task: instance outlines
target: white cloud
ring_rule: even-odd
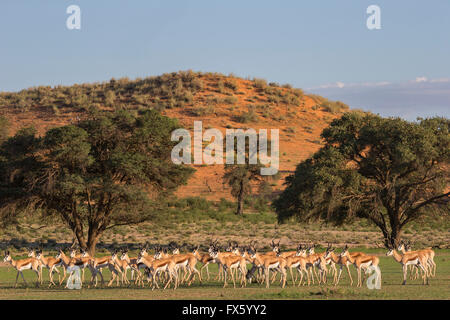
[[[427,77],[416,77],[415,82],[419,83],[422,82],[426,82],[428,81]]]
[[[388,81],[370,82],[346,83],[339,81],[333,83],[325,84],[318,86],[304,89],[307,90],[328,89],[331,88],[348,88],[367,87],[367,88],[393,85],[394,86],[396,85],[401,86],[408,85],[408,83],[446,83],[450,82],[450,78],[445,78],[429,79],[424,76],[420,77],[417,77],[413,80],[408,82],[402,83],[393,83]]]
[[[429,81],[432,83],[441,83],[450,82],[450,79],[448,78],[439,78],[437,79],[433,79]]]
[[[387,81],[375,82],[352,83],[346,83],[338,81],[338,82],[327,84],[322,85],[315,87],[306,88],[306,90],[326,89],[331,88],[341,88],[364,87],[374,87],[383,86],[391,84],[391,83]]]
[[[450,117],[450,78],[429,79],[426,77],[418,77],[414,80],[396,83],[392,83],[387,81],[377,82],[344,83],[339,82],[306,89],[307,91],[318,94],[333,100],[340,100],[347,104],[352,108],[359,108],[377,113],[383,116],[398,116],[410,120],[414,120],[418,117],[427,117],[436,115]]]

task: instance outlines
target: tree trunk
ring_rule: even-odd
[[[238,196],[238,204],[237,208],[236,215],[243,215],[244,197],[244,188],[243,181],[241,181],[240,186],[240,190]]]
[[[75,233],[75,234],[78,241],[78,243],[80,247],[80,248],[85,249],[86,247],[86,242],[84,238],[84,236],[80,236],[78,232]]]
[[[390,238],[390,244],[395,248],[397,248],[399,244],[400,240],[401,233],[401,229],[398,225],[394,224],[391,231]]]
[[[396,223],[396,221],[390,219],[389,221],[390,229],[387,224],[383,219],[383,222],[379,222],[378,220],[374,219],[371,220],[379,227],[383,234],[384,242],[384,244],[386,248],[390,248],[392,247],[397,248],[401,239],[400,240],[402,226],[398,223]]]
[[[91,257],[94,257],[96,249],[96,245],[99,239],[99,237],[100,236],[96,235],[88,238],[87,248],[86,249]]]
[[[75,236],[77,239],[79,246],[83,249],[87,248],[86,247],[86,241],[84,235],[83,230],[78,227],[75,227],[75,230],[71,230],[73,231]]]
[[[397,248],[400,242],[401,238],[401,229],[400,225],[395,223],[391,223],[391,230],[389,231],[387,226],[379,226],[383,234],[384,239],[384,243],[387,249],[388,248]]]
[[[86,241],[85,239],[83,225],[80,217],[77,211],[76,202],[77,201],[72,201],[72,210],[69,212],[60,212],[60,215],[64,221],[66,221],[67,224],[72,231],[77,240],[79,245],[82,249],[86,249]]]
[[[396,208],[388,208],[388,209],[390,220],[391,231],[390,236],[390,243],[392,247],[397,248],[399,243],[401,231],[401,226],[399,221],[399,217],[400,213],[399,212]]]
[[[237,208],[236,215],[241,215],[242,217],[243,213],[243,200],[238,200],[238,204]]]
[[[388,230],[384,227],[382,228],[380,228],[383,234],[384,240],[384,244],[386,248],[389,248],[390,246],[390,236]]]
[[[95,254],[96,249],[96,245],[100,237],[101,233],[99,229],[98,224],[94,223],[90,223],[89,226],[88,234],[87,247],[86,249],[92,258]]]

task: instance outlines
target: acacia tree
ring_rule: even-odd
[[[223,177],[225,183],[227,183],[231,188],[231,193],[233,197],[237,199],[237,208],[235,214],[238,215],[243,215],[244,201],[247,196],[251,194],[252,190],[252,183],[264,181],[260,173],[261,165],[246,163],[248,164],[244,164],[226,165],[225,169],[225,173]]]
[[[19,130],[14,137],[6,138],[0,146],[0,223],[3,227],[8,225],[18,223],[17,218],[19,213],[26,210],[28,207],[25,195],[28,195],[24,188],[26,178],[30,179],[34,172],[38,167],[38,163],[34,155],[39,147],[39,140],[36,136],[36,130],[32,127],[28,127]],[[23,170],[18,168],[24,168]]]
[[[404,227],[430,210],[447,214],[449,207],[449,173],[448,168],[450,157],[450,120],[443,118],[420,119],[416,122],[409,122],[396,118],[383,118],[372,114],[348,113],[334,121],[321,133],[326,144],[313,157],[304,161],[297,166],[295,173],[286,179],[286,189],[273,203],[281,223],[293,216],[303,221],[321,219],[341,224],[356,216],[368,219],[382,230],[386,246],[397,245]]]
[[[113,114],[92,114],[89,119],[76,124],[55,128],[48,131],[43,138],[37,138],[34,131],[20,132],[2,145],[1,152],[4,156],[3,166],[6,170],[3,181],[3,187],[14,192],[3,192],[0,196],[5,204],[14,204],[16,209],[39,209],[45,217],[59,216],[74,233],[81,247],[94,254],[96,244],[104,231],[115,226],[139,223],[151,219],[158,206],[157,197],[173,191],[181,184],[185,184],[193,169],[172,163],[170,156],[174,143],[170,138],[171,132],[180,126],[175,120],[162,116],[155,111],[148,111],[136,117],[127,111],[118,111]],[[11,205],[2,207],[11,213]],[[20,139],[24,141],[20,147],[16,141]]]
[[[259,135],[255,133],[245,137],[240,143],[244,142],[244,146],[239,146],[239,138],[233,136],[234,160],[234,164],[225,164],[225,172],[223,176],[223,181],[231,187],[231,194],[237,201],[236,215],[243,215],[244,205],[244,201],[248,196],[252,194],[252,185],[256,184],[260,187],[269,177],[261,175],[261,169],[264,167],[258,158],[257,152],[260,141]],[[237,164],[240,153],[244,160],[242,164]],[[255,164],[250,164],[250,159],[254,157],[256,158]],[[267,141],[266,146],[269,150],[271,147],[271,141]],[[256,150],[250,150],[251,143]],[[253,143],[249,142],[253,139]],[[228,136],[227,140],[231,138]]]

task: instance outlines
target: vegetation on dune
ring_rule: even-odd
[[[335,114],[348,111],[349,110],[349,106],[344,103],[340,101],[333,101],[327,100],[323,102],[319,105],[326,111]]]
[[[0,191],[2,223],[10,222],[21,212],[29,213],[40,212],[43,217],[59,217],[73,231],[81,247],[93,253],[97,242],[104,231],[115,226],[139,223],[151,219],[156,208],[151,196],[164,195],[185,183],[194,170],[185,166],[172,164],[171,151],[175,143],[170,140],[171,132],[179,127],[177,121],[160,115],[155,111],[147,111],[137,116],[125,111],[119,111],[112,114],[91,114],[89,118],[76,124],[51,129],[40,139],[32,128],[23,129],[3,143],[0,148]]]
[[[2,143],[8,136],[8,129],[9,125],[8,120],[4,117],[0,116],[0,143]]]
[[[113,107],[123,104],[130,107],[170,108],[183,105],[187,102],[192,102],[193,94],[203,89],[203,83],[199,78],[199,74],[189,71],[181,71],[143,79],[129,80],[128,78],[112,79],[108,82],[65,86],[57,86],[53,88],[49,86],[42,86],[31,88],[14,93],[10,92],[0,92],[0,107],[9,107],[16,108],[22,111],[28,111],[31,107],[66,108],[74,108],[80,111],[87,110],[101,106],[108,107]]]
[[[234,117],[234,120],[239,123],[247,123],[256,122],[258,118],[257,115],[253,109],[250,109],[246,112],[244,112],[239,115]]]
[[[384,118],[370,114],[348,113],[336,120],[321,133],[326,144],[313,157],[304,161],[298,165],[295,173],[286,179],[287,188],[274,203],[280,221],[285,221],[291,217],[295,217],[301,220],[322,219],[342,224],[356,216],[368,219],[382,231],[386,246],[396,246],[406,225],[422,216],[427,211],[433,210],[438,214],[448,214],[450,194],[446,189],[449,181],[448,167],[450,159],[450,120],[443,118],[432,118],[413,123],[397,118]]]
[[[267,81],[264,79],[258,78],[254,78],[253,80],[255,88],[261,89],[265,89],[267,86]]]
[[[349,106],[346,104],[340,101],[332,101],[328,99],[318,95],[312,94],[308,94],[308,98],[309,97],[314,100],[316,104],[313,108],[314,110],[321,109],[327,112],[334,114],[336,114],[349,111]]]
[[[269,109],[264,110],[263,117],[280,121],[282,117],[290,117],[296,113],[290,110],[290,114],[285,114],[285,109],[280,115],[280,109],[272,113],[268,110],[281,106],[305,107],[305,98],[303,90],[287,85],[281,86],[275,83],[268,83],[263,79],[246,80],[217,73],[210,73],[194,72],[190,70],[168,73],[162,75],[132,80],[127,78],[113,79],[107,82],[97,83],[75,84],[71,86],[41,86],[25,89],[18,92],[0,92],[0,109],[5,109],[7,113],[13,110],[24,112],[39,108],[40,112],[46,110],[51,111],[57,118],[72,112],[84,114],[93,110],[106,110],[113,111],[118,108],[131,110],[152,109],[162,112],[176,108],[186,108],[193,111],[189,114],[196,116],[212,115],[212,113],[205,114],[201,111],[212,109],[216,105],[247,107],[254,103],[264,103]],[[337,114],[349,108],[341,102],[333,102],[319,96],[314,96],[314,100],[320,101],[322,105],[321,110]],[[239,115],[231,113],[227,114],[231,120],[243,123],[259,121],[258,114],[253,111]]]

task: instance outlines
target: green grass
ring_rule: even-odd
[[[384,256],[385,250],[371,249],[371,253],[375,252],[380,255],[380,267],[382,274],[382,288],[378,290],[371,290],[366,287],[364,282],[362,288],[351,287],[346,273],[343,273],[339,286],[335,287],[330,284],[320,286],[316,284],[311,286],[293,287],[288,274],[288,287],[281,289],[277,280],[269,289],[254,283],[249,285],[245,288],[233,288],[230,280],[228,288],[222,288],[223,283],[212,280],[217,274],[217,265],[210,265],[211,279],[201,284],[196,281],[190,288],[183,285],[177,290],[167,290],[157,289],[153,291],[148,287],[143,288],[129,287],[91,288],[89,289],[84,286],[82,290],[69,290],[61,287],[48,289],[48,271],[44,269],[45,284],[38,288],[34,286],[35,275],[31,270],[24,271],[24,275],[29,283],[27,289],[20,281],[17,289],[13,289],[16,273],[11,267],[0,267],[0,299],[137,299],[242,299],[246,300],[253,299],[450,299],[450,250],[436,250],[437,273],[435,278],[431,278],[429,285],[423,286],[421,280],[408,280],[405,286],[401,285],[402,276],[401,266],[390,257]],[[351,266],[352,278],[356,281],[356,270]],[[109,272],[104,270],[105,282],[110,278]],[[86,279],[90,279],[90,273],[86,270]],[[205,269],[203,274],[206,279]]]

